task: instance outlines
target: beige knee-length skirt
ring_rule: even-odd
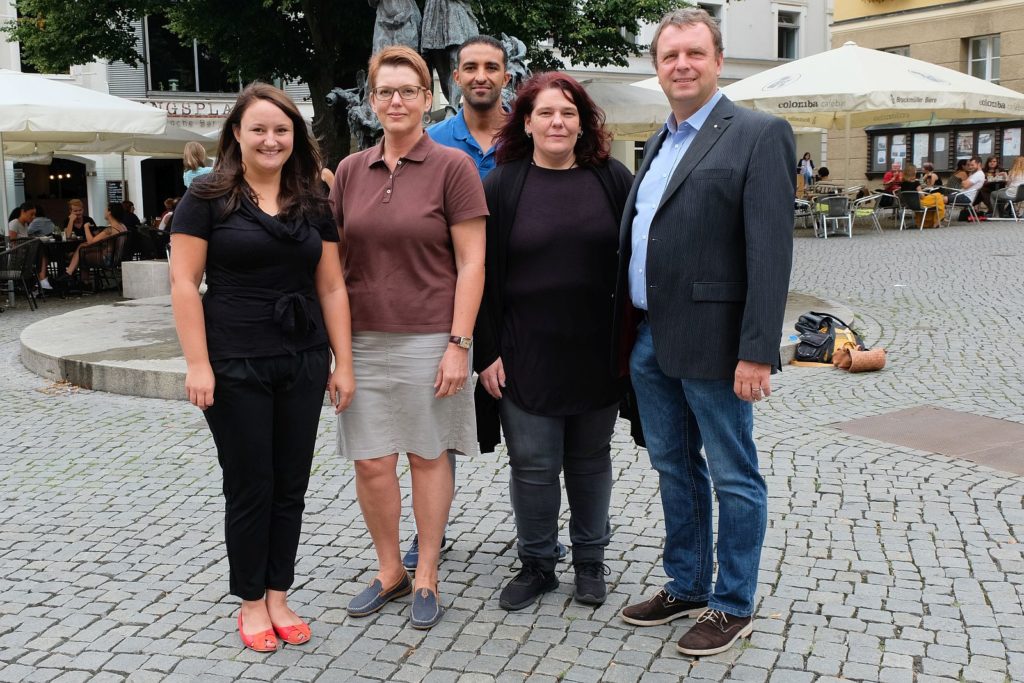
[[[352,342],[356,391],[351,405],[337,417],[337,445],[339,454],[350,460],[372,459],[395,453],[413,453],[427,459],[434,459],[449,450],[468,455],[478,454],[472,377],[461,391],[451,397],[435,398],[434,383],[439,363],[449,344],[447,333],[410,333],[354,332]]]

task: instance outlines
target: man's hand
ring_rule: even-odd
[[[737,363],[734,378],[734,393],[742,400],[750,402],[756,402],[771,395],[771,387],[770,383],[771,365],[742,360]]]

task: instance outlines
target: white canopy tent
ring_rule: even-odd
[[[587,92],[597,105],[605,112],[607,129],[614,134],[617,140],[643,141],[663,126],[670,112],[670,104],[658,88],[657,94],[635,88],[631,84],[589,80],[580,81]]]
[[[0,205],[5,219],[9,212],[4,152],[5,144],[28,143],[19,151],[23,153],[44,154],[70,144],[94,143],[133,134],[162,134],[166,124],[166,112],[156,108],[37,75],[0,69]]]
[[[975,118],[1024,118],[1024,94],[957,71],[900,55],[861,47],[848,41],[841,47],[780,65],[723,87],[723,93],[739,105],[780,116],[794,125],[826,129],[845,129],[848,150],[850,128],[881,124]],[[648,79],[635,84],[647,88],[658,88],[657,79]]]

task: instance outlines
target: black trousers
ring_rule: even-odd
[[[292,586],[306,489],[308,485],[317,430],[329,369],[329,349],[322,347],[292,355],[212,361],[215,378],[214,404],[204,412],[216,445],[223,476],[223,492],[226,500],[225,535],[230,568],[230,592],[244,600],[260,600],[268,589],[284,591]]]
[[[498,404],[510,462],[510,494],[517,530],[519,559],[539,564],[545,571],[554,571],[561,493],[559,475],[563,471],[570,512],[569,526],[573,563],[601,562],[611,537],[609,511],[612,483],[610,444],[618,411],[618,404],[579,415],[564,417],[549,417],[528,413],[506,396]]]

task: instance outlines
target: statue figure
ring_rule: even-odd
[[[334,108],[341,102],[345,102],[348,124],[350,132],[355,138],[359,150],[368,149],[376,144],[383,132],[381,125],[368,101],[367,83],[366,72],[361,70],[357,74],[357,87],[347,89],[335,88],[328,94],[327,99],[328,106]]]
[[[376,54],[384,47],[391,45],[405,45],[417,51],[419,51],[421,14],[418,6],[414,0],[368,0],[370,7],[376,8],[376,17],[372,42],[372,53]]]
[[[507,61],[506,70],[511,79],[502,91],[502,101],[505,108],[510,108],[512,102],[520,85],[530,77],[531,73],[526,64],[526,47],[522,40],[512,36],[502,33],[500,39],[507,53]]]
[[[429,66],[437,71],[442,91],[452,107],[458,109],[461,94],[452,77],[458,65],[458,48],[467,39],[479,33],[478,23],[469,5],[469,0],[426,0],[423,15],[421,38],[421,51]]]

